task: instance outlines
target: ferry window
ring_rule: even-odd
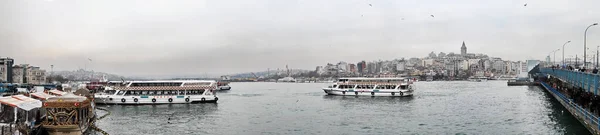
[[[190,93],[191,95],[190,90],[186,90],[188,91],[185,91],[187,95],[190,95]]]
[[[163,93],[163,91],[156,91],[157,93],[155,94],[159,95],[162,95]]]
[[[205,90],[198,90],[198,94],[203,94]]]
[[[401,84],[400,89],[407,89],[407,86],[406,85],[402,85]]]
[[[184,95],[185,92],[183,91],[179,91],[179,95]]]
[[[333,85],[333,88],[337,88],[337,85]]]
[[[143,91],[142,90],[141,95],[147,95],[148,94],[147,91]]]
[[[112,90],[108,90],[106,93],[111,95],[116,93],[116,91]]]
[[[385,89],[385,85],[379,85],[375,88],[378,89]]]
[[[135,95],[139,95],[141,93],[138,91],[134,91],[133,94]]]
[[[117,94],[117,95],[121,95],[126,92],[123,91],[119,91]]]
[[[128,91],[124,94],[127,95],[131,95],[132,92],[130,91]]]
[[[196,90],[192,90],[191,93],[193,95],[197,94],[197,91]]]
[[[177,95],[177,91],[171,91],[172,96],[173,95]]]
[[[148,95],[155,95],[157,93],[154,91],[150,91],[149,90]]]

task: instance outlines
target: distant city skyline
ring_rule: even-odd
[[[432,51],[461,54],[457,48],[464,40],[470,51],[513,61],[532,59],[543,60],[550,52],[559,48],[567,41],[573,41],[565,46],[565,57],[583,54],[583,31],[589,25],[600,20],[600,1],[585,0],[581,1],[537,0],[527,1],[528,6],[522,6],[526,2],[461,0],[449,1],[416,1],[348,0],[314,1],[308,0],[256,1],[171,1],[143,0],[121,1],[113,0],[95,1],[35,0],[27,1],[9,0],[0,2],[0,18],[4,18],[0,25],[0,57],[13,57],[16,63],[31,63],[48,70],[52,64],[55,71],[83,68],[127,76],[149,76],[207,74],[220,75],[280,68],[290,67],[300,69],[312,69],[318,64],[338,61],[387,60],[425,56]],[[593,50],[600,44],[600,26],[590,28],[587,34],[587,46]]]

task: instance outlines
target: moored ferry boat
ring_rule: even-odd
[[[170,80],[166,81],[131,81],[122,87],[113,87],[101,93],[95,93],[95,102],[98,104],[128,104],[132,105],[141,104],[176,104],[189,103],[212,102],[216,102],[218,98],[215,93],[217,86],[217,82],[213,80]]]
[[[83,96],[79,96],[71,94],[60,96],[56,96],[48,97],[43,103],[43,107],[46,111],[46,115],[44,120],[42,123],[42,127],[47,130],[50,135],[80,135],[84,134],[95,120],[94,109],[93,103],[91,99]]]
[[[412,80],[407,78],[340,78],[337,82],[327,88],[323,88],[324,92],[330,95],[337,95],[360,96],[412,96],[415,89],[414,85]]]

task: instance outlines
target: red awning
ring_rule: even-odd
[[[67,94],[67,93],[62,91],[56,90],[50,90],[49,92],[52,94],[60,96]]]
[[[38,92],[34,93],[30,93],[31,96],[41,100],[45,100],[52,97],[56,97],[53,95],[52,95],[42,92]]]
[[[0,102],[1,104],[19,108],[24,110],[28,111],[35,108],[39,108],[42,106],[42,102],[38,100],[33,99],[22,95],[16,95],[18,96],[4,97],[0,97]]]

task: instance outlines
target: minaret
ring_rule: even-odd
[[[463,42],[461,48],[461,55],[466,56],[467,52],[467,48],[464,41]]]

